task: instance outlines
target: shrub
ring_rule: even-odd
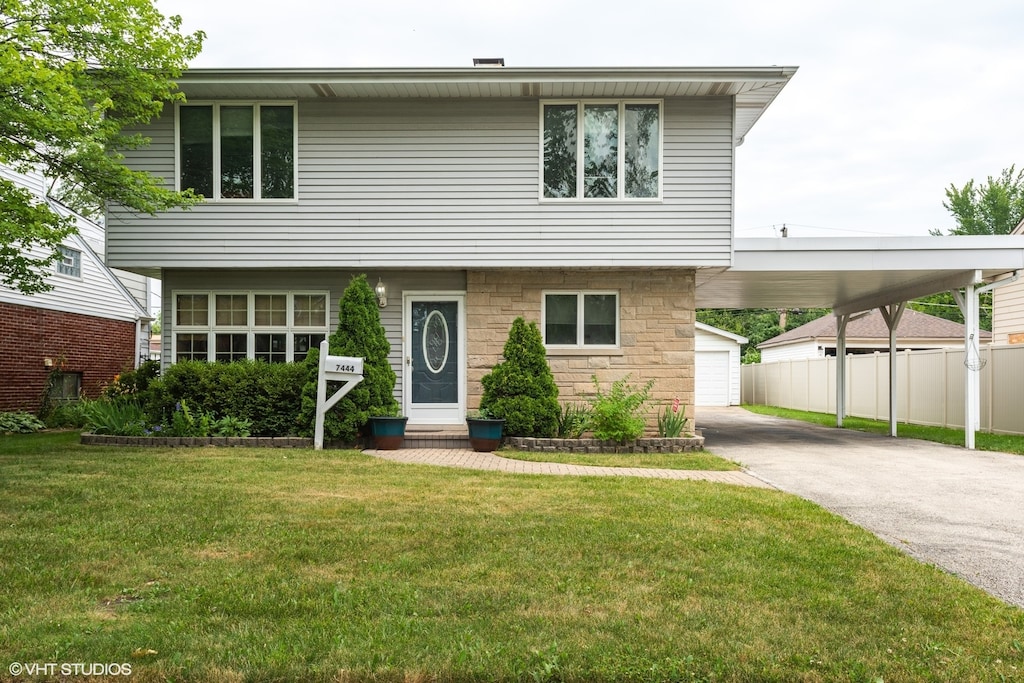
[[[557,437],[567,439],[579,439],[589,426],[591,411],[587,405],[576,403],[567,403],[562,406],[558,422]]]
[[[214,421],[211,427],[211,435],[221,437],[248,437],[251,433],[251,424],[248,420],[240,419],[230,416],[225,416]]]
[[[87,418],[85,412],[86,401],[82,400],[76,401],[62,401],[53,406],[44,420],[47,426],[53,428],[71,428],[80,429],[86,426]]]
[[[396,375],[388,359],[391,348],[380,320],[379,308],[375,294],[364,274],[352,278],[339,303],[339,321],[337,329],[328,339],[330,355],[363,357],[363,380],[344,396],[325,416],[324,435],[326,440],[355,441],[370,417],[397,415],[400,408],[394,394]],[[312,435],[314,429],[319,351],[311,351],[306,360],[308,380],[302,394],[302,419],[304,435]],[[340,383],[328,382],[328,396],[341,387]]]
[[[685,416],[685,406],[681,405],[679,399],[675,398],[671,405],[665,405],[663,412],[658,415],[658,431],[659,437],[666,438],[676,438],[680,436],[686,424],[687,420]]]
[[[650,391],[654,383],[653,379],[638,389],[628,383],[629,375],[613,382],[607,394],[603,392],[596,376],[592,377],[595,388],[595,395],[589,399],[591,410],[591,427],[596,438],[623,442],[637,439],[643,434],[646,422],[641,413],[650,396]]]
[[[147,360],[136,369],[127,370],[115,376],[110,384],[104,387],[102,394],[105,398],[114,399],[125,397],[135,397],[147,392],[151,384],[160,375],[160,366],[157,361]]]
[[[147,408],[151,422],[171,425],[176,406],[184,401],[190,409],[208,413],[217,418],[230,417],[248,422],[251,433],[260,436],[287,436],[301,433],[300,418],[303,387],[309,377],[307,367],[302,363],[279,363],[271,364],[261,361],[242,360],[231,363],[208,363],[197,361],[182,361],[168,368],[160,378],[152,383],[147,394]]]
[[[0,413],[0,433],[33,433],[42,429],[47,426],[35,416],[27,412],[20,412],[8,412]]]
[[[143,436],[147,430],[147,416],[145,410],[136,402],[129,400],[119,400],[113,401],[101,399],[93,401],[84,401],[83,409],[86,419],[85,429],[93,433],[120,436]]]
[[[481,409],[489,411],[496,417],[505,419],[505,433],[511,436],[540,437],[552,437],[557,433],[560,411],[557,388],[548,364],[541,334],[535,322],[528,323],[521,317],[517,317],[513,323],[503,350],[503,360],[482,378],[483,392],[480,405]]]

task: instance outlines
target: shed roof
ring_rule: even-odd
[[[961,324],[907,308],[901,316],[897,329],[897,337],[904,342],[912,342],[916,340],[947,340],[951,342],[962,342],[965,336],[965,327]],[[835,342],[837,335],[837,318],[833,315],[826,315],[761,343],[758,348],[773,347],[795,342],[809,340]],[[865,340],[872,340],[888,344],[889,331],[881,312],[876,309],[863,316],[852,320],[847,325],[846,336],[848,341]],[[981,340],[991,339],[991,332],[981,331]]]

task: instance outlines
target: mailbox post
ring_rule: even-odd
[[[325,414],[333,406],[363,379],[363,358],[328,355],[329,345],[328,340],[323,340],[320,345],[318,381],[314,441],[314,449],[319,450],[323,449]],[[328,398],[327,394],[327,381],[336,381],[345,383],[338,391]]]

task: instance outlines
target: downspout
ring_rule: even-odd
[[[879,308],[889,330],[889,410],[890,436],[897,437],[897,409],[896,405],[897,397],[897,386],[896,329],[906,306],[906,302],[900,302],[893,311],[893,304]]]
[[[1019,279],[1021,271],[1017,269],[1011,277],[982,286],[978,286],[982,278],[981,271],[976,271],[974,284],[967,285],[962,293],[958,290],[951,291],[964,316],[965,324],[965,353],[964,357],[965,371],[965,448],[975,450],[976,434],[980,427],[980,368],[970,369],[972,348],[978,354],[977,340],[980,336],[980,295],[1006,285],[1013,283]],[[976,362],[981,360],[979,355]]]

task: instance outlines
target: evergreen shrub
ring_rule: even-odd
[[[328,338],[330,355],[363,358],[363,379],[325,415],[324,440],[352,442],[357,440],[371,416],[397,416],[400,408],[394,394],[396,375],[388,359],[391,348],[380,320],[380,314],[376,296],[365,275],[354,276],[346,288],[339,303],[339,321],[337,330]],[[302,435],[309,436],[313,434],[315,418],[317,373],[320,352],[311,350],[306,360],[308,381],[302,393]],[[342,383],[328,382],[328,397],[341,387]]]
[[[505,420],[505,434],[512,436],[549,438],[557,434],[561,412],[558,400],[558,390],[548,363],[542,337],[535,321],[528,323],[520,316],[512,324],[503,352],[503,360],[482,378],[483,390],[480,409]]]

